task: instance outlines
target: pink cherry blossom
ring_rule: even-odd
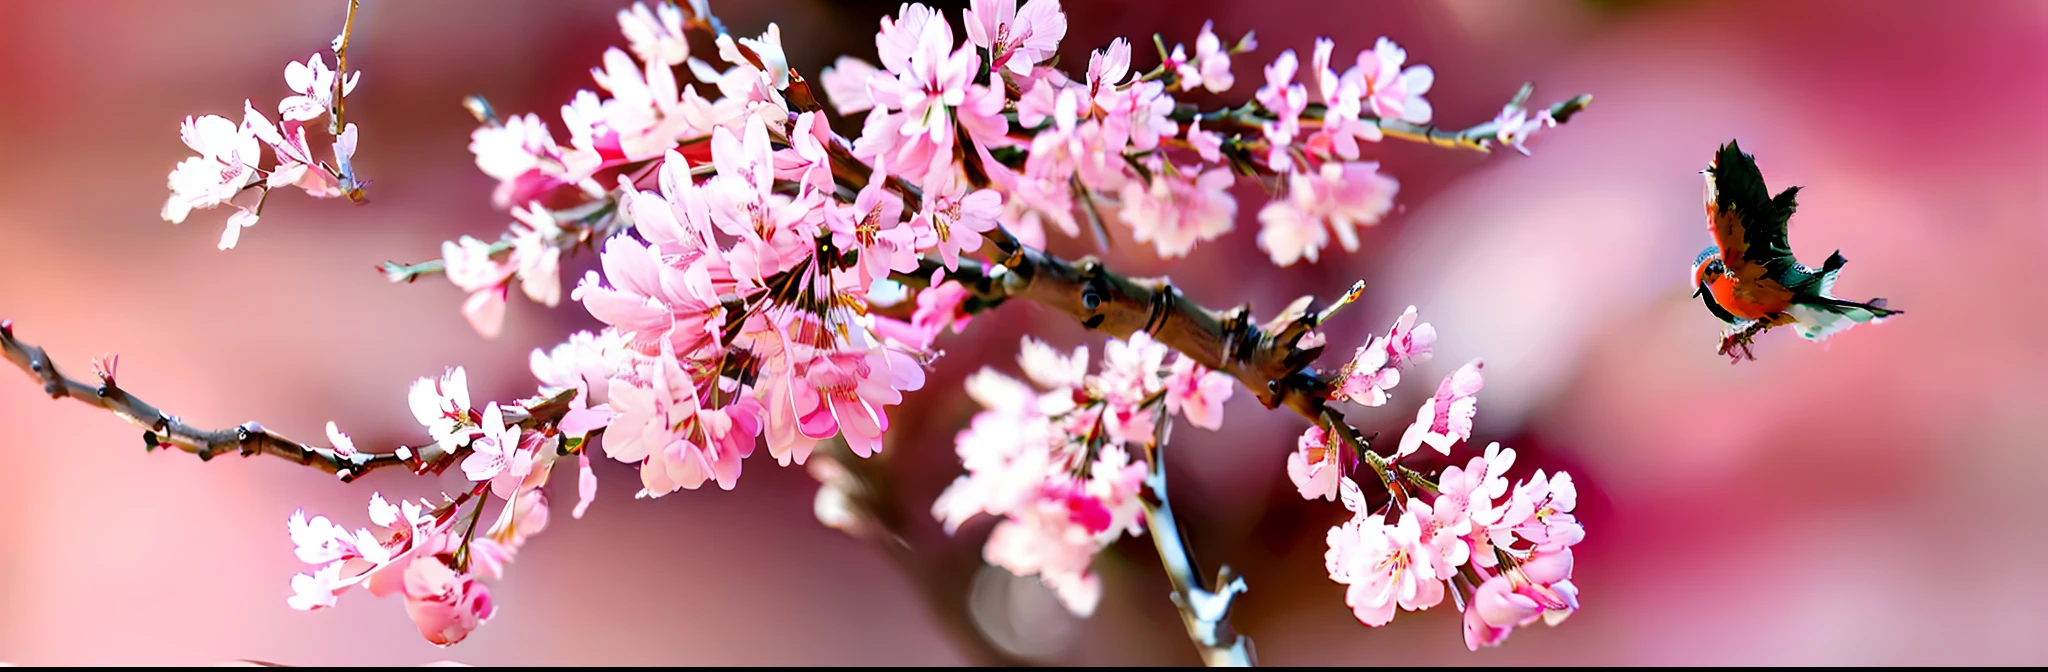
[[[510,501],[520,485],[533,470],[535,456],[532,450],[523,450],[520,441],[520,428],[516,425],[507,427],[500,409],[495,402],[490,402],[482,412],[481,435],[474,438],[470,445],[472,452],[461,464],[466,477],[475,482],[489,481],[493,494]]]
[[[1064,606],[1080,617],[1091,614],[1100,597],[1100,580],[1088,570],[1094,555],[1111,539],[1141,530],[1142,510],[1136,498],[1146,472],[1144,463],[1131,463],[1120,448],[1106,446],[1103,456],[1089,467],[1090,477],[1084,484],[1056,477],[1046,482],[1026,504],[1006,512],[1008,517],[992,531],[984,553],[985,559],[1020,576],[1038,575],[1042,583],[1054,590]]]
[[[484,338],[495,338],[502,330],[506,306],[507,282],[516,270],[515,266],[492,259],[489,244],[465,234],[459,242],[447,241],[443,242],[443,257],[446,274],[451,283],[471,294],[462,311],[474,329]]]
[[[947,179],[943,188],[925,190],[923,207],[917,222],[921,224],[915,247],[937,251],[949,271],[957,269],[961,254],[980,248],[983,234],[997,227],[1002,205],[1002,196],[992,189],[969,190],[958,181]]]
[[[874,101],[867,84],[878,71],[874,66],[860,59],[849,56],[840,56],[833,64],[821,70],[819,78],[828,100],[840,116],[847,116],[874,108]]]
[[[1476,413],[1476,395],[1483,386],[1482,361],[1475,358],[1444,379],[1434,397],[1424,402],[1418,411],[1417,419],[1404,433],[1396,458],[1414,453],[1424,442],[1446,456],[1457,441],[1470,439],[1473,418]]]
[[[628,336],[607,328],[596,335],[586,331],[579,331],[547,351],[536,349],[529,354],[529,368],[545,390],[577,389],[590,396],[593,405],[603,403],[607,396],[608,379],[631,364]]]
[[[247,125],[239,126],[223,117],[207,115],[198,118],[186,117],[181,129],[181,136],[185,144],[200,155],[182,160],[169,175],[168,184],[172,192],[162,211],[163,218],[173,223],[182,223],[192,209],[206,209],[227,203],[247,185],[256,180],[260,148],[254,130]],[[233,238],[224,238],[224,249],[233,247]]]
[[[1547,479],[1543,471],[1539,470],[1528,482],[1516,488],[1514,500],[1499,525],[1510,527],[1516,535],[1530,542],[1538,552],[1552,552],[1565,549],[1584,540],[1584,530],[1572,513],[1576,504],[1576,488],[1569,474],[1561,472]]]
[[[972,318],[963,309],[964,302],[971,296],[970,292],[957,281],[950,280],[917,293],[917,308],[912,317],[911,326],[934,336],[943,329],[950,328],[956,333],[965,333],[965,327]]]
[[[852,204],[832,210],[830,218],[833,245],[843,250],[857,251],[864,284],[887,276],[892,272],[906,272],[916,269],[915,231],[902,222],[903,201],[886,187],[888,173],[878,159],[873,177],[857,195]]]
[[[1062,502],[1047,500],[1015,511],[991,531],[983,553],[986,561],[1020,576],[1038,575],[1045,586],[1053,590],[1062,605],[1077,616],[1091,616],[1101,597],[1100,578],[1088,570],[1098,549],[1091,538],[1076,526]]]
[[[797,182],[805,188],[820,192],[833,192],[834,187],[829,156],[826,147],[838,142],[824,113],[817,111],[797,116],[789,135],[790,147],[774,153],[774,164],[777,177]]]
[[[259,218],[254,210],[238,207],[236,212],[229,217],[217,249],[225,250],[234,248],[238,242],[241,229],[252,227],[256,224]]]
[[[1089,362],[1089,351],[1084,347],[1076,347],[1071,355],[1063,355],[1042,341],[1028,336],[1022,340],[1018,357],[1019,365],[1032,381],[1042,387],[1055,389],[1080,387],[1086,374]]]
[[[951,535],[965,520],[985,512],[1001,515],[1022,506],[1044,481],[1052,463],[1057,439],[1049,422],[1035,408],[1036,392],[1023,383],[985,368],[966,379],[966,392],[988,410],[975,415],[955,439],[955,449],[967,473],[957,478],[936,500],[932,511]]]
[[[1464,620],[1467,648],[1476,651],[1479,647],[1499,645],[1514,628],[1533,623],[1540,616],[1553,625],[1578,609],[1577,589],[1570,581],[1572,558],[1569,550],[1536,556],[1516,569],[1487,578],[1476,590]]]
[[[1328,233],[1326,228],[1304,208],[1291,201],[1275,200],[1265,205],[1258,214],[1261,229],[1256,240],[1258,247],[1266,251],[1275,266],[1286,267],[1304,259],[1312,263],[1318,260],[1320,250],[1327,245]]]
[[[1473,524],[1456,502],[1445,502],[1440,499],[1434,504],[1418,498],[1410,498],[1407,504],[1407,511],[1418,523],[1420,544],[1428,549],[1432,562],[1439,572],[1438,578],[1449,580],[1456,574],[1456,569],[1469,561],[1470,547],[1465,538]]]
[[[1164,92],[1164,84],[1156,81],[1134,83],[1119,96],[1105,100],[1106,96],[1098,96],[1098,103],[1104,114],[1103,122],[1106,130],[1116,136],[1129,138],[1131,148],[1141,152],[1157,148],[1161,138],[1172,138],[1179,133],[1179,124],[1170,118],[1176,101]]]
[[[1376,116],[1386,119],[1400,119],[1417,124],[1428,124],[1433,117],[1432,107],[1423,97],[1433,85],[1434,75],[1430,66],[1420,65],[1403,68],[1407,55],[1405,51],[1388,38],[1380,37],[1371,52],[1362,52],[1358,55],[1356,68],[1346,75],[1363,83],[1365,98]]]
[[[1106,406],[1103,424],[1112,442],[1147,441],[1154,431],[1156,414],[1143,407],[1145,400],[1164,389],[1163,364],[1169,350],[1142,331],[1133,334],[1128,341],[1110,341],[1103,347],[1102,372],[1086,381],[1090,393],[1103,400]]]
[[[1389,398],[1387,392],[1400,383],[1400,364],[1427,362],[1437,333],[1429,323],[1415,324],[1417,315],[1415,307],[1410,306],[1396,321],[1385,337],[1376,337],[1357,350],[1353,357],[1340,371],[1339,383],[1334,390],[1333,398],[1344,398],[1368,407],[1384,405]]]
[[[751,452],[760,428],[759,403],[744,397],[722,408],[704,408],[697,384],[680,366],[675,353],[664,344],[662,354],[642,360],[631,375],[611,379],[610,405],[617,414],[603,439],[606,455],[623,462],[641,464],[642,496],[657,497],[682,489],[696,489],[709,480],[715,480],[722,489],[732,489],[741,471],[741,460]]]
[[[419,505],[409,501],[393,506],[373,493],[370,504],[371,522],[391,532],[383,537],[364,528],[351,532],[320,515],[307,520],[303,511],[294,512],[287,525],[299,559],[310,564],[322,565],[310,574],[297,575],[292,581],[294,595],[287,600],[289,605],[305,611],[333,606],[338,595],[357,585],[365,585],[374,595],[387,595],[402,588],[404,567],[416,555],[432,555],[444,549],[450,518],[436,518]]]
[[[1234,87],[1234,76],[1231,70],[1230,50],[1223,45],[1213,30],[1213,21],[1205,21],[1196,41],[1196,52],[1194,60],[1199,77],[1197,81],[1183,84],[1184,91],[1198,85],[1214,93],[1222,93]]]
[[[567,438],[581,438],[594,430],[608,426],[614,414],[607,404],[610,378],[627,370],[633,361],[628,338],[613,329],[607,329],[595,337],[588,331],[578,332],[546,353],[538,348],[529,354],[529,368],[541,383],[540,390],[544,396],[570,389],[577,391],[557,428]]]
[[[1435,550],[1423,543],[1421,529],[1411,510],[1403,514],[1395,524],[1388,525],[1378,516],[1360,516],[1329,532],[1331,553],[1326,558],[1334,581],[1347,585],[1346,602],[1360,621],[1370,626],[1384,625],[1392,620],[1396,606],[1411,611],[1426,609],[1440,603],[1444,596],[1444,580],[1452,568],[1442,566]]]
[[[633,334],[633,343],[645,350],[670,347],[686,356],[710,344],[724,322],[717,295],[712,288],[707,269],[698,264],[679,269],[665,262],[660,251],[626,236],[609,238],[600,257],[604,275],[590,271],[571,294],[572,299],[582,302],[592,316],[622,332]],[[602,280],[609,280],[611,287],[603,286]]]
[[[353,442],[347,434],[341,432],[333,421],[329,421],[326,426],[326,432],[336,454],[346,457],[355,454],[356,450]]]
[[[1312,500],[1318,498],[1333,500],[1337,498],[1340,480],[1344,476],[1341,464],[1341,449],[1332,443],[1328,434],[1321,425],[1311,425],[1297,441],[1297,450],[1288,455],[1286,465],[1287,474],[1304,499]]]
[[[1275,120],[1265,123],[1262,128],[1264,136],[1271,146],[1267,161],[1268,167],[1278,173],[1290,173],[1296,170],[1295,162],[1285,153],[1293,143],[1300,130],[1300,116],[1307,108],[1308,101],[1306,87],[1293,81],[1299,68],[1298,58],[1292,49],[1281,52],[1274,62],[1264,67],[1265,83],[1255,94],[1254,99],[1275,116]],[[1262,211],[1261,220],[1266,219]]]
[[[313,157],[302,122],[289,120],[274,126],[246,100],[243,127],[272,149],[277,161],[263,185],[271,189],[297,186],[316,198],[335,198],[344,194],[341,182],[345,176],[351,189],[362,185],[356,183],[348,160],[353,155],[357,137],[356,125],[349,123],[334,142],[335,168]]]
[[[1092,52],[1087,72],[1088,94],[1095,104],[1101,105],[1105,96],[1115,95],[1115,89],[1123,84],[1131,65],[1132,51],[1129,41],[1123,38],[1115,38],[1103,49]]]
[[[885,162],[900,175],[929,189],[950,176],[956,141],[962,134],[979,149],[1009,145],[1007,122],[1002,117],[1004,102],[1002,88],[971,83],[980,63],[973,46],[962,42],[956,50],[949,23],[923,5],[905,4],[898,18],[885,17],[876,42],[884,69],[869,78],[869,94],[878,112],[871,113],[855,146],[855,155],[874,163]],[[955,122],[965,134],[956,133]]]
[[[594,81],[613,96],[596,104],[594,111],[589,103],[564,110],[564,120],[571,127],[573,144],[579,149],[596,152],[603,159],[634,161],[660,157],[682,137],[695,134],[690,118],[685,115],[674,74],[666,64],[648,64],[644,69],[622,50],[611,48],[604,55],[604,67],[591,69]]]
[[[1161,388],[1144,377],[1158,378],[1159,361],[1150,354],[1156,346],[1140,342],[1105,355],[1105,373],[1085,378],[1086,350],[1065,358],[1038,342],[1026,340],[1024,360],[1040,382],[1054,380],[1053,390],[1041,393],[1026,384],[986,369],[968,378],[967,393],[985,407],[956,438],[956,449],[967,472],[946,489],[932,508],[950,534],[964,521],[982,513],[1002,516],[983,551],[987,561],[1020,576],[1037,575],[1074,614],[1090,614],[1100,596],[1100,580],[1088,570],[1095,553],[1122,535],[1142,533],[1144,512],[1138,493],[1145,488],[1147,464],[1134,461],[1117,439],[1090,449],[1092,428],[1111,417],[1100,409],[1137,390]],[[1077,394],[1091,397],[1087,406],[1076,407]],[[1086,379],[1087,391],[1077,387]]]
[[[561,293],[559,273],[560,248],[553,241],[561,232],[553,217],[536,203],[513,211],[517,223],[512,227],[513,247],[508,264],[520,276],[522,289],[529,299],[546,306],[552,307],[558,304]]]
[[[1446,468],[1438,480],[1440,492],[1433,505],[1439,518],[1456,522],[1463,519],[1477,526],[1479,533],[1498,523],[1500,511],[1493,503],[1508,491],[1509,483],[1505,475],[1515,461],[1515,450],[1503,448],[1496,442],[1488,445],[1483,456],[1474,457],[1462,468],[1455,465]],[[1491,547],[1483,535],[1477,538],[1484,556],[1479,559],[1481,566],[1492,566]]]
[[[1399,183],[1377,172],[1378,164],[1373,162],[1325,163],[1317,172],[1293,172],[1288,177],[1288,198],[1271,200],[1259,213],[1262,228],[1259,238],[1261,248],[1267,250],[1276,265],[1287,266],[1302,258],[1316,262],[1318,250],[1327,244],[1328,236],[1322,224],[1326,223],[1347,251],[1357,250],[1356,226],[1376,224],[1391,207]]]
[[[730,35],[719,35],[717,41],[720,57],[727,62],[758,72],[763,84],[777,91],[785,89],[789,86],[789,65],[781,43],[779,25],[770,22],[766,31],[757,38],[740,38],[736,40]],[[740,46],[746,47],[759,62],[740,51]]]
[[[1418,315],[1416,307],[1410,305],[1397,320],[1383,340],[1391,366],[1426,363],[1432,356],[1432,350],[1437,334],[1433,326],[1428,323],[1417,324]]]
[[[421,557],[412,560],[404,572],[405,602],[407,611],[425,638],[431,643],[445,647],[459,642],[494,614],[495,610],[487,587],[473,577],[457,573],[437,558]]]
[[[1342,398],[1367,407],[1377,407],[1385,404],[1389,397],[1388,392],[1400,382],[1400,371],[1390,365],[1388,349],[1382,341],[1374,340],[1358,348],[1354,356],[1339,372],[1340,377],[1338,385],[1333,389],[1334,398]]]
[[[535,199],[552,190],[572,182],[566,149],[557,145],[546,124],[535,114],[509,116],[500,124],[483,125],[472,132],[469,148],[479,169],[487,175],[500,181],[492,196],[493,204],[502,209]],[[590,190],[597,190],[595,182],[584,180]]]
[[[284,99],[279,104],[279,116],[287,121],[308,121],[327,113],[332,107],[336,73],[328,68],[321,55],[315,53],[305,63],[291,62],[285,68],[284,75],[287,85],[298,94]],[[361,76],[361,70],[348,75],[343,85],[343,96],[352,93]]]
[[[1053,56],[1067,29],[1067,21],[1058,0],[1027,0],[1020,11],[1015,0],[972,0],[962,19],[971,44],[988,51],[992,69],[1005,69],[1018,76],[1029,75],[1034,65]]]
[[[303,510],[296,510],[288,521],[288,533],[295,545],[295,553],[300,560],[308,564],[326,564],[362,557],[374,563],[381,562],[387,557],[380,541],[366,528],[351,532],[322,516],[306,517]]]
[[[866,353],[850,352],[821,356],[809,362],[799,385],[815,391],[814,401],[809,408],[797,407],[806,425],[834,427],[857,456],[867,457],[881,449],[880,435],[889,427],[885,406],[902,403],[901,392],[918,389],[923,383],[923,370],[899,353],[878,347]],[[826,434],[812,438],[830,437]]]
[[[545,530],[551,515],[546,494],[536,487],[520,491],[501,508],[497,520],[473,540],[473,551],[478,545],[487,543],[492,552],[487,554],[480,553],[473,555],[472,568],[476,574],[487,579],[497,579],[503,577],[503,566],[524,544],[527,539]]]
[[[1191,177],[1175,174],[1155,173],[1149,184],[1137,181],[1125,182],[1122,191],[1123,206],[1118,215],[1120,220],[1132,227],[1135,241],[1152,242],[1161,258],[1183,257],[1200,241],[1213,240],[1230,231],[1236,218],[1237,204],[1227,189],[1236,181],[1229,168],[1217,167]]]
[[[336,584],[341,582],[342,563],[336,562],[320,568],[309,574],[299,574],[292,577],[291,584],[294,594],[287,599],[287,605],[295,609],[309,611],[335,606],[338,588]]]
[[[1506,105],[1493,121],[1497,128],[1496,139],[1502,144],[1513,148],[1525,156],[1530,154],[1524,144],[1529,137],[1542,128],[1553,127],[1557,124],[1549,110],[1545,109],[1532,116],[1524,109],[1515,105]]]
[[[598,482],[591,465],[588,452],[579,453],[578,502],[572,512],[574,518],[580,519],[596,497]]]
[[[408,397],[409,406],[416,419],[428,428],[430,434],[443,450],[452,452],[468,442],[470,433],[461,429],[470,424],[470,400],[464,367],[456,367],[446,372],[438,381],[430,378],[421,378],[411,386]]]
[[[1190,123],[1185,134],[1185,139],[1203,161],[1217,163],[1221,161],[1222,135],[1213,132],[1201,130],[1199,126],[1199,120]]]
[[[685,13],[679,6],[666,2],[658,2],[652,11],[642,2],[636,2],[629,10],[620,10],[617,15],[618,23],[634,54],[644,63],[660,63],[671,66],[679,65],[689,58],[689,46],[685,29]]]
[[[1234,394],[1235,382],[1228,375],[1206,369],[1188,357],[1181,356],[1175,362],[1165,381],[1166,402],[1169,413],[1180,414],[1193,426],[1216,431],[1221,428],[1223,404]]]

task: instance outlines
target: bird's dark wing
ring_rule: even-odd
[[[1720,148],[1706,172],[1706,213],[1710,231],[1721,250],[1725,266],[1741,290],[1744,284],[1766,279],[1781,283],[1785,273],[1795,267],[1796,263],[1788,241],[1787,224],[1796,207],[1797,187],[1789,188],[1775,197],[1771,196],[1753,157],[1742,152],[1734,140]]]

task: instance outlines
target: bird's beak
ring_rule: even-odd
[[[1708,286],[1704,284],[1700,284],[1691,298],[1698,298],[1708,290]]]

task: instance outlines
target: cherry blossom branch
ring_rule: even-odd
[[[549,213],[558,225],[557,232],[547,242],[567,253],[583,243],[599,244],[629,225],[623,217],[618,216],[619,193],[615,191],[606,197],[566,210]],[[392,283],[409,283],[423,276],[445,273],[446,260],[438,258],[410,264],[387,261],[377,267]],[[501,257],[514,249],[514,241],[507,236],[487,246],[488,254],[493,258]]]
[[[1385,136],[1442,147],[1490,152],[1500,130],[1500,119],[1494,119],[1458,131],[1446,131],[1433,124],[1421,125],[1398,119],[1385,119],[1366,114],[1360,116],[1360,121],[1378,127]],[[1239,107],[1203,112],[1190,104],[1179,105],[1169,117],[1180,124],[1199,120],[1205,130],[1254,135],[1262,132],[1262,125],[1276,118],[1255,101]],[[1591,94],[1582,94],[1551,105],[1546,111],[1557,124],[1565,123],[1588,106],[1592,98]],[[1301,116],[1304,128],[1319,127],[1327,108],[1323,103],[1310,103]],[[1509,102],[1508,107],[1520,108],[1533,92],[1533,84],[1525,83]]]
[[[1132,279],[1110,272],[1091,256],[1073,263],[1025,245],[999,228],[989,236],[1001,261],[989,267],[963,259],[951,277],[960,281],[983,305],[991,307],[1011,298],[1034,302],[1064,312],[1084,326],[1124,340],[1141,331],[1205,367],[1228,374],[1239,381],[1268,408],[1287,407],[1314,421],[1321,416],[1330,385],[1309,365],[1323,351],[1323,346],[1296,348],[1303,336],[1364,290],[1359,282],[1339,301],[1322,308],[1314,297],[1301,297],[1263,326],[1253,323],[1249,305],[1218,312],[1188,300],[1167,278]],[[925,258],[916,272],[896,275],[898,283],[924,287],[940,262]]]
[[[360,0],[349,0],[343,31],[334,41],[333,46],[337,61],[332,93],[333,105],[330,133],[339,136],[346,127],[344,120],[344,98],[347,68],[346,53],[353,26],[353,22]]]
[[[1187,631],[1205,663],[1212,667],[1250,667],[1256,665],[1252,641],[1231,629],[1228,618],[1235,596],[1248,590],[1244,581],[1225,564],[1219,568],[1213,590],[1201,581],[1197,562],[1182,530],[1177,526],[1168,497],[1164,459],[1172,418],[1163,414],[1155,423],[1155,437],[1149,449],[1146,496],[1140,497],[1145,511],[1147,527],[1158,551],[1161,563],[1173,587],[1172,600],[1179,609]]]
[[[145,431],[143,435],[146,450],[175,447],[198,456],[203,462],[233,450],[244,456],[267,454],[338,475],[345,483],[377,469],[403,465],[417,472],[439,472],[466,455],[469,447],[448,451],[435,444],[388,453],[345,453],[295,441],[263,428],[259,422],[251,421],[230,429],[210,430],[196,428],[146,402],[117,385],[112,371],[103,371],[99,386],[63,376],[44,348],[22,342],[14,336],[12,321],[0,321],[0,349],[9,361],[41,382],[45,393],[56,399],[70,398],[108,411]],[[507,407],[507,421],[527,428],[556,423],[568,410],[574,390],[544,400],[529,408]]]

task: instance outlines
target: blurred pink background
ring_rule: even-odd
[[[1522,629],[1501,648],[1468,653],[1449,605],[1370,630],[1354,620],[1322,568],[1323,530],[1344,515],[1336,504],[1300,502],[1281,467],[1303,420],[1236,398],[1225,431],[1176,433],[1173,493],[1203,564],[1231,563],[1251,584],[1235,621],[1267,664],[2048,664],[2047,530],[2034,491],[2048,465],[2038,423],[2048,405],[2048,287],[2038,271],[2048,247],[2048,4],[2026,0],[1835,2],[1069,2],[1068,63],[1119,35],[1189,42],[1206,17],[1228,36],[1255,28],[1262,48],[1238,61],[1236,99],[1256,88],[1259,64],[1327,33],[1346,55],[1387,34],[1435,69],[1437,119],[1455,127],[1488,119],[1523,80],[1543,104],[1585,91],[1596,96],[1585,115],[1532,141],[1535,156],[1465,154],[1393,142],[1370,148],[1402,183],[1398,214],[1366,234],[1364,251],[1274,270],[1253,246],[1258,189],[1242,184],[1239,230],[1176,265],[1127,246],[1110,263],[1131,274],[1173,273],[1192,297],[1216,307],[1250,301],[1262,319],[1301,293],[1333,294],[1360,277],[1371,289],[1329,334],[1341,352],[1412,304],[1443,333],[1438,352],[1386,408],[1352,414],[1365,429],[1397,437],[1424,388],[1472,356],[1488,362],[1477,435],[1523,451],[1518,477],[1535,466],[1574,472],[1589,538],[1578,550],[1584,610],[1560,627]],[[372,269],[380,261],[431,259],[443,239],[504,229],[466,147],[472,123],[459,98],[481,92],[504,114],[535,111],[550,121],[617,35],[615,2],[365,2],[349,62],[366,73],[347,113],[362,129],[357,169],[375,181],[365,208],[282,193],[231,253],[213,249],[226,213],[208,210],[175,227],[158,218],[183,116],[276,105],[284,63],[323,49],[341,23],[343,2],[0,3],[0,226],[0,315],[80,378],[95,354],[120,352],[123,386],[203,427],[250,421],[311,441],[334,419],[370,450],[420,440],[402,399],[412,379],[466,365],[478,401],[531,392],[526,353],[596,323],[571,302],[552,312],[515,297],[504,336],[482,341],[459,317],[460,293],[441,279],[394,287]],[[200,664],[246,658],[294,664],[953,664],[973,662],[883,553],[814,522],[810,477],[756,456],[738,488],[635,501],[630,467],[600,464],[600,497],[583,521],[559,514],[492,588],[500,614],[463,644],[441,651],[419,638],[399,602],[352,592],[334,609],[307,615],[285,606],[296,562],[283,523],[301,505],[359,526],[370,491],[417,498],[454,485],[384,473],[352,485],[282,462],[143,453],[136,429],[81,403],[48,401],[26,375],[0,371],[0,661],[31,664]],[[1837,291],[1848,298],[1889,297],[1907,316],[1814,346],[1783,332],[1762,339],[1757,362],[1731,367],[1712,352],[1720,326],[1686,294],[1689,261],[1706,244],[1697,171],[1731,137],[1757,156],[1772,187],[1806,186],[1791,242],[1808,261],[1839,248],[1852,260]],[[1147,538],[1123,540],[1100,558],[1105,605],[1086,623],[1044,612],[1043,595],[1021,589],[1009,603],[1014,655],[1046,663],[1195,664]],[[956,391],[960,378],[985,363],[1013,372],[1014,339],[1026,328],[1058,343],[1100,343],[1076,327],[1015,306],[954,339],[887,446],[915,515],[959,472],[950,439],[974,410]],[[794,64],[809,74],[841,52],[872,57],[875,20],[895,3],[712,2],[738,34],[779,21]],[[978,549],[986,521],[949,543]],[[948,543],[921,514],[918,541]]]

